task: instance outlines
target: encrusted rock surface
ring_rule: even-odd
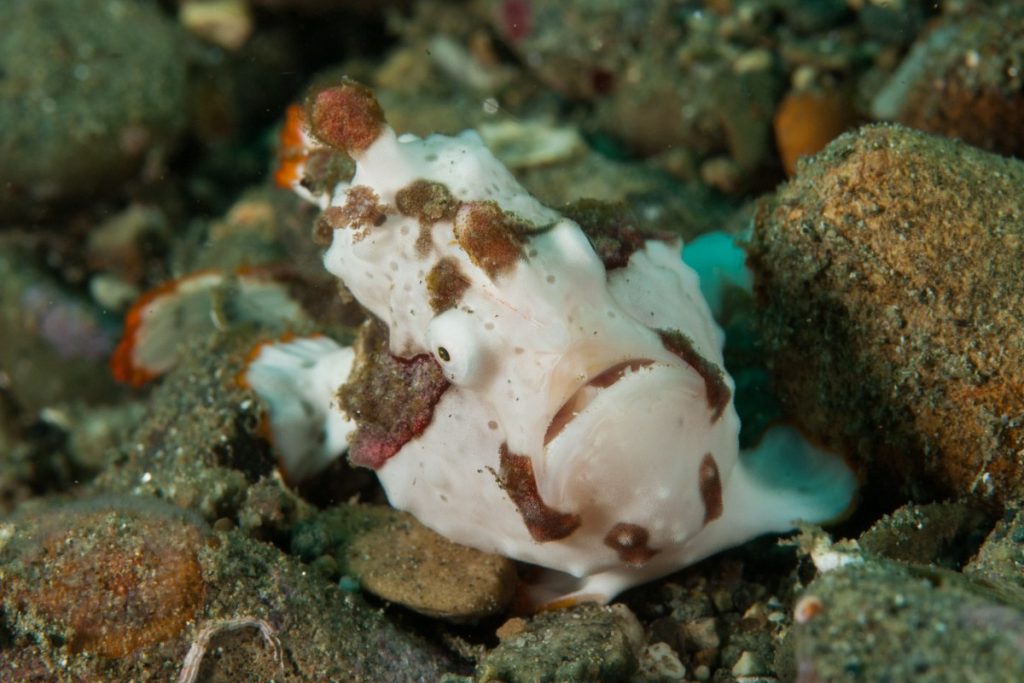
[[[825,681],[836,683],[885,680],[942,683],[972,680],[1010,683],[1024,678],[1024,661],[1020,654],[1024,625],[1020,604],[952,572],[911,567],[879,560],[867,560],[825,573],[809,585],[797,607],[798,617],[791,636],[795,652],[795,665],[788,677],[802,683]]]
[[[624,681],[637,667],[638,647],[643,636],[641,627],[635,616],[623,606],[601,607],[585,604],[571,608],[542,614],[528,621],[516,620],[506,623],[498,632],[501,642],[478,666],[477,679],[482,683],[552,683],[564,681]]]
[[[770,359],[784,400],[803,423],[854,455],[865,468],[873,495],[914,495],[924,497],[973,494],[999,504],[1024,494],[1024,306],[1020,285],[1024,278],[1024,163],[989,154],[963,144],[892,126],[871,126],[836,140],[824,153],[803,165],[798,177],[759,208],[751,251]]]

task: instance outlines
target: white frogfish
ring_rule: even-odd
[[[789,427],[770,428],[753,451],[740,453],[733,381],[723,367],[723,336],[703,296],[697,274],[680,260],[680,242],[592,225],[590,231],[531,197],[470,130],[455,137],[395,135],[369,89],[349,81],[311,95],[304,112],[293,111],[279,178],[323,209],[315,232],[329,245],[323,262],[371,316],[353,347],[343,347],[322,336],[264,345],[249,367],[245,379],[267,404],[274,439],[289,478],[309,477],[347,449],[351,462],[374,468],[392,505],[456,542],[552,569],[543,597],[609,600],[626,588],[649,581],[762,534],[792,529],[796,521],[825,522],[845,512],[855,491],[855,477],[839,457],[813,447]],[[336,181],[329,170],[342,152],[354,159],[357,169],[349,181]]]

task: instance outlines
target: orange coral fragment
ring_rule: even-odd
[[[284,124],[279,134],[279,144],[277,152],[278,165],[274,175],[275,184],[279,187],[288,189],[294,186],[301,180],[303,167],[308,159],[308,150],[305,144],[303,134],[303,128],[305,124],[303,109],[299,104],[292,104],[287,108]]]
[[[777,146],[783,166],[788,176],[795,175],[798,158],[815,154],[854,123],[851,103],[843,93],[837,90],[830,90],[822,93],[808,92],[791,92],[784,99],[777,110],[774,119],[774,128]]]

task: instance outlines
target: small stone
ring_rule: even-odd
[[[330,555],[324,555],[315,559],[310,566],[312,570],[322,576],[327,577],[337,576],[338,572],[338,564],[334,557]]]
[[[517,578],[514,565],[506,558],[453,543],[419,523],[411,515],[395,512],[390,522],[371,529],[355,538],[345,552],[345,561],[351,574],[357,578],[365,589],[383,598],[430,616],[456,620],[475,619],[496,614],[504,610],[512,599]]]
[[[527,627],[527,621],[519,617],[514,617],[508,620],[497,629],[495,634],[499,640],[503,642],[512,638],[516,637],[525,631]]]
[[[721,644],[721,638],[719,634],[717,620],[712,617],[708,617],[681,624],[679,628],[681,641],[688,651],[711,650],[717,650]]]
[[[247,41],[254,28],[253,12],[245,0],[187,0],[181,4],[179,17],[182,24],[187,30],[201,38],[228,50],[237,50]]]
[[[657,642],[645,647],[640,654],[640,672],[647,680],[658,681],[682,681],[686,674],[686,668],[680,661],[677,655],[670,646],[663,642]]]
[[[767,667],[760,656],[750,651],[743,651],[736,663],[731,670],[734,676],[758,676],[768,673]]]
[[[115,275],[101,273],[93,277],[89,282],[89,292],[94,301],[108,311],[121,312],[127,309],[133,301],[137,299],[140,293],[137,287],[120,279]]]
[[[742,618],[745,623],[755,628],[763,628],[767,622],[767,609],[763,603],[759,602],[750,606],[744,613]]]
[[[716,609],[719,613],[730,612],[733,608],[734,603],[732,591],[727,590],[717,590],[712,593],[711,598]]]
[[[794,607],[794,622],[797,624],[806,624],[816,617],[821,614],[824,609],[824,603],[817,596],[806,594],[799,599]]]

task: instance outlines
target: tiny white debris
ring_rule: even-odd
[[[849,565],[860,564],[864,562],[863,557],[852,548],[848,550],[839,549],[836,544],[832,543],[825,535],[815,539],[814,545],[810,553],[812,561],[819,572],[824,573]]]

